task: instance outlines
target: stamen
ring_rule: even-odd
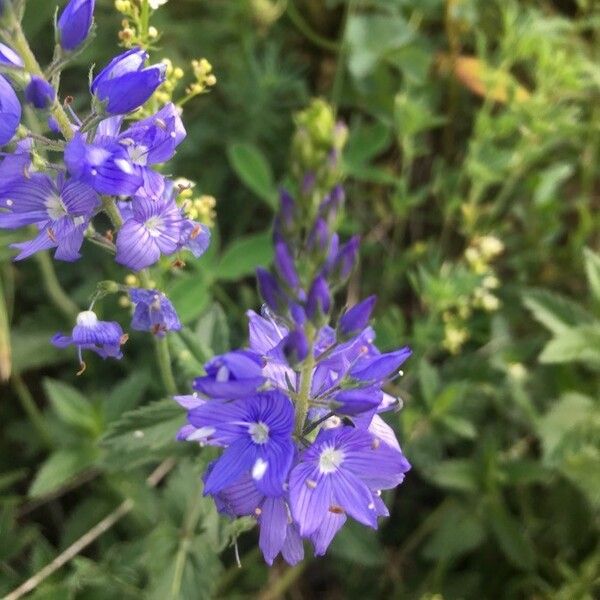
[[[373,440],[371,446],[372,449],[375,450],[380,447],[380,439],[378,438],[373,438]]]
[[[257,516],[260,516],[262,513],[262,509],[258,507],[254,510],[254,514]]]
[[[86,363],[83,361],[81,361],[80,364],[80,369],[76,372],[76,376],[81,376],[85,371],[87,367]]]
[[[341,507],[337,505],[333,505],[328,508],[328,511],[334,514],[344,514],[345,512],[345,510]]]
[[[122,335],[119,341],[120,346],[121,345],[124,345],[128,340],[129,339],[129,335],[125,333],[125,334]]]
[[[317,486],[317,482],[313,481],[315,480],[307,479],[306,482],[305,481],[307,487],[311,489],[315,489]]]

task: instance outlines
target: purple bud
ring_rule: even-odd
[[[278,314],[285,306],[287,304],[286,299],[279,286],[276,280],[270,272],[263,268],[258,268],[256,271],[256,275],[258,283],[259,292],[263,299],[270,308]]]
[[[15,67],[20,68],[24,65],[23,61],[19,55],[10,47],[0,42],[0,65],[11,67]]]
[[[165,80],[166,64],[159,64],[144,68],[144,64],[148,56],[146,52],[139,48],[134,48],[116,57],[96,76],[91,85],[91,91],[98,100],[106,103],[105,111],[110,114],[125,114],[141,106],[151,97],[154,92]]]
[[[46,109],[53,103],[56,97],[56,93],[53,87],[41,77],[33,75],[25,90],[25,99],[37,109]]]
[[[345,280],[350,274],[354,267],[356,262],[358,250],[360,244],[360,240],[359,236],[353,236],[349,241],[340,248],[334,263],[333,268],[336,275],[341,281]]]
[[[303,326],[306,321],[306,313],[304,309],[301,305],[293,303],[290,307],[290,313],[295,323],[299,326]]]
[[[280,207],[279,214],[281,218],[282,223],[284,227],[288,228],[292,227],[294,223],[295,215],[296,208],[294,200],[290,194],[286,190],[282,189],[280,191]]]
[[[304,331],[300,329],[295,329],[288,334],[283,342],[282,349],[288,363],[293,367],[302,362],[307,357],[309,350],[308,342]]]
[[[345,193],[343,187],[340,185],[336,185],[332,190],[329,195],[327,195],[321,204],[319,210],[319,214],[325,219],[331,222],[337,218],[339,212],[345,201]]]
[[[374,306],[376,301],[376,296],[373,295],[357,304],[344,313],[339,322],[338,328],[342,337],[347,338],[354,336],[365,328],[368,323]]]
[[[281,277],[290,288],[294,289],[299,286],[299,279],[294,265],[294,261],[285,242],[279,241],[275,245],[275,264],[278,272]]]
[[[7,144],[13,137],[19,125],[21,116],[21,106],[15,92],[7,80],[0,75],[0,146]]]
[[[316,180],[315,174],[312,172],[308,172],[303,178],[301,190],[303,195],[309,195],[312,191],[314,187]]]
[[[61,132],[60,127],[58,123],[55,118],[51,115],[50,115],[47,120],[47,124],[49,129],[54,133],[58,133],[57,134]]]
[[[89,34],[92,26],[95,0],[71,0],[64,9],[59,18],[57,24],[60,44],[63,50],[70,51],[74,50],[84,42]]]
[[[311,231],[308,237],[307,244],[309,251],[314,252],[322,253],[326,252],[329,247],[331,238],[329,229],[325,221],[321,218],[317,218]]]
[[[314,281],[309,291],[306,306],[306,314],[311,320],[328,314],[331,308],[331,296],[327,282],[322,276],[317,276]]]

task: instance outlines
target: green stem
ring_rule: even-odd
[[[313,30],[310,25],[306,22],[296,7],[293,0],[289,0],[287,7],[287,13],[291,21],[304,36],[310,41],[316,45],[326,50],[333,52],[338,52],[340,48],[338,44],[322,36]]]
[[[117,231],[123,224],[123,220],[120,211],[119,211],[113,198],[109,196],[102,196],[102,206],[104,211],[109,217],[112,223]]]
[[[162,381],[166,392],[171,396],[177,394],[177,389],[173,373],[167,337],[162,337],[154,336],[154,340],[157,360]]]
[[[308,324],[306,333],[308,338],[309,352],[302,366],[300,374],[300,387],[296,401],[295,410],[295,435],[299,438],[301,437],[309,407],[309,402],[312,383],[313,373],[315,365],[315,360],[313,348],[315,333],[314,328]]]
[[[35,254],[35,259],[38,264],[42,278],[42,282],[49,297],[58,310],[62,312],[69,321],[74,321],[79,312],[79,308],[70,298],[62,287],[57,277],[52,261],[46,251]]]
[[[54,444],[47,431],[46,423],[42,413],[37,406],[29,390],[19,374],[15,372],[12,376],[12,386],[24,410],[28,416],[41,442],[48,448],[52,448]]]
[[[307,566],[307,560],[292,567],[287,568],[280,577],[279,577],[263,592],[259,595],[259,600],[276,600],[283,597],[285,593],[295,582],[301,575]]]
[[[30,74],[45,78],[44,73],[31,49],[22,29],[21,24],[9,2],[5,7],[10,21],[12,44],[23,60],[25,68]],[[65,139],[69,140],[73,138],[73,132],[69,118],[60,103],[57,96],[50,110],[51,114],[54,116]]]
[[[198,489],[195,494],[191,506],[184,523],[183,530],[181,533],[181,539],[175,561],[175,565],[174,574],[169,597],[174,600],[180,599],[180,594],[186,562],[194,537],[198,521],[201,515],[201,499],[200,490]]]

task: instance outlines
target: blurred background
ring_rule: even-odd
[[[316,96],[330,102],[350,128],[343,164],[348,197],[342,235],[363,235],[362,262],[349,287],[351,300],[377,293],[376,322],[378,346],[384,350],[408,343],[415,351],[394,391],[405,401],[403,411],[388,416],[413,467],[404,484],[387,498],[392,513],[377,533],[350,525],[340,533],[325,557],[290,569],[281,563],[268,570],[256,550],[256,531],[219,519],[208,500],[189,513],[209,451],[173,442],[182,411],[163,396],[146,338],[133,335],[121,363],[90,360],[84,377],[76,378],[73,356],[49,346],[50,335],[71,323],[54,305],[54,274],[75,303],[84,307],[98,279],[123,279],[123,273],[89,246],[82,261],[50,272],[47,259],[12,264],[7,246],[17,234],[1,233],[0,374],[3,379],[0,406],[0,594],[8,593],[126,501],[134,503],[129,513],[32,593],[33,599],[201,598],[399,598],[437,600],[496,598],[592,599],[600,593],[599,511],[600,505],[600,261],[600,4],[589,0],[171,0],[156,12],[153,23],[162,34],[154,58],[167,57],[186,71],[192,58],[207,57],[219,81],[210,93],[188,102],[183,117],[189,136],[168,169],[197,183],[196,192],[217,198],[212,248],[202,260],[190,262],[167,289],[189,331],[171,338],[182,391],[209,356],[246,342],[245,310],[260,306],[252,272],[271,261],[270,230],[277,188],[289,171],[293,116]],[[62,78],[62,92],[85,106],[89,63],[101,64],[117,53],[122,19],[110,0],[97,0],[97,40]],[[25,24],[34,49],[46,63],[52,58],[54,1],[28,0]],[[144,480],[155,466],[171,456],[178,464],[154,490]],[[126,324],[129,318],[117,300],[104,302],[105,314]],[[236,567],[232,542],[239,535],[242,569]]]

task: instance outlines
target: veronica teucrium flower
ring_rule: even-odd
[[[148,54],[140,48],[134,48],[114,58],[93,80],[91,86],[91,93],[104,105],[107,113],[115,115],[128,113],[144,104],[165,80],[166,65],[160,64],[144,67]]]
[[[249,473],[261,492],[269,496],[281,496],[285,493],[284,486],[293,459],[294,449],[291,434],[294,423],[294,410],[289,398],[279,391],[268,391],[237,400],[212,400],[192,409],[189,414],[190,423],[202,432],[206,443],[225,447],[223,454],[214,464],[206,479],[204,493],[209,494],[217,493],[233,483],[245,473]]]
[[[322,429],[313,444],[301,454],[299,465],[295,466],[290,475],[290,503],[293,517],[298,524],[301,536],[311,535],[323,525],[329,514],[347,514],[363,524],[373,528],[377,527],[377,514],[374,493],[382,489],[393,488],[401,482],[410,465],[401,452],[381,442],[367,431],[350,427],[341,427],[329,429]]]
[[[14,260],[24,259],[39,251],[56,248],[55,258],[66,261],[76,261],[80,256],[79,251],[83,242],[84,233],[92,217],[100,206],[100,201],[93,189],[83,183],[73,180],[66,180],[60,175],[55,182],[49,175],[34,173],[26,177],[22,176],[13,180],[0,189],[0,228],[14,229],[30,225],[36,225],[40,233],[31,241],[12,244],[11,247],[21,250]]]
[[[163,337],[167,331],[176,331],[181,329],[181,323],[174,307],[164,293],[154,289],[150,289],[130,288],[129,293],[130,298],[135,307],[131,325],[132,329],[140,331],[149,331],[159,337]]]
[[[14,136],[19,125],[21,117],[21,106],[15,92],[7,80],[0,74],[0,146],[7,144]]]
[[[179,208],[169,196],[156,200],[141,196],[136,196],[131,202],[131,217],[125,220],[117,235],[116,246],[116,262],[136,271],[148,267],[157,262],[162,254],[168,255],[174,253],[179,247],[181,231],[181,216]]]
[[[88,36],[92,26],[95,0],[70,0],[60,15],[57,22],[59,42],[63,50],[70,51],[75,50],[85,41]]]
[[[82,357],[82,350],[91,350],[103,358],[111,357],[118,359],[122,358],[121,346],[128,340],[119,323],[99,320],[96,314],[90,310],[80,312],[76,319],[76,323],[70,335],[59,333],[54,335],[51,341],[56,347],[63,348],[75,345],[81,368],[85,370],[85,363]]]

